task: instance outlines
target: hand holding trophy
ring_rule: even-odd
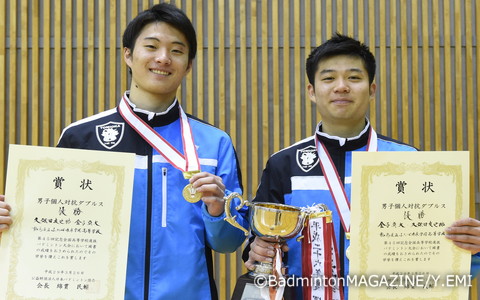
[[[250,228],[253,234],[261,238],[281,243],[298,235],[304,229],[306,222],[310,217],[321,218],[325,217],[331,223],[331,213],[324,204],[320,204],[307,208],[301,208],[289,205],[274,203],[256,202],[254,203],[243,199],[241,195],[237,193],[233,193],[225,197],[225,211],[226,215],[225,220],[233,226],[238,228],[245,232],[246,237],[249,235],[249,231],[245,229],[235,221],[236,216],[232,216],[231,211],[231,201],[235,198],[239,198],[242,202],[234,209],[239,210],[245,205],[249,207],[249,222]],[[264,281],[272,276],[281,277],[288,274],[282,274],[281,252],[279,248],[275,248],[277,252],[273,263],[261,262],[256,262],[254,271],[248,273],[249,281],[244,283],[240,287],[238,282],[232,299],[257,299],[252,297],[258,297],[258,299],[265,299],[260,294],[271,292],[283,294],[283,287],[273,287],[274,291],[270,288],[266,287],[262,289],[257,287],[261,276]],[[299,241],[303,235],[297,238]]]

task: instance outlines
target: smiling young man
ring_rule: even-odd
[[[332,213],[336,244],[335,254],[338,259],[340,272],[336,275],[343,277],[349,273],[349,262],[346,251],[349,245],[347,235],[348,229],[343,228],[342,213],[337,210],[337,201],[348,201],[351,189],[351,160],[353,151],[417,151],[414,147],[375,133],[367,117],[367,113],[374,98],[376,87],[374,79],[376,65],[374,56],[365,45],[349,37],[337,34],[323,44],[313,50],[307,60],[306,69],[309,82],[307,88],[310,99],[315,103],[322,120],[317,126],[314,135],[276,153],[270,157],[263,172],[254,202],[273,202],[302,207],[307,207],[320,202],[326,204]],[[480,221],[472,219],[466,219],[452,225],[450,238],[463,248],[475,253],[480,252]],[[255,236],[244,252],[245,267],[254,271],[256,261],[271,262],[275,254],[275,244]],[[302,244],[295,239],[287,240],[287,245],[282,245],[282,251],[288,251],[284,258],[284,262],[288,267],[288,274],[300,277],[305,276],[302,272],[305,264],[302,260]],[[348,289],[339,290],[334,291],[334,299],[348,299]],[[308,299],[299,286],[295,291],[296,295],[295,299]],[[343,200],[337,195],[345,195]]]
[[[217,294],[212,274],[212,249],[221,252],[234,252],[245,239],[243,232],[224,221],[224,195],[233,192],[242,193],[240,172],[235,151],[229,136],[224,132],[183,112],[175,93],[183,80],[191,69],[197,46],[195,31],[190,21],[182,11],[170,4],[163,3],[154,6],[140,14],[129,23],[123,35],[124,59],[131,72],[131,85],[120,100],[118,107],[76,122],[65,128],[57,145],[61,147],[136,153],[136,158],[125,293],[125,299],[217,299]],[[8,229],[12,222],[9,213],[10,207],[0,195],[0,232]]]

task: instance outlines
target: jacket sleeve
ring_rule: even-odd
[[[471,265],[471,273],[472,277],[474,277],[479,276],[480,272],[480,252],[472,256]]]
[[[57,147],[66,148],[68,148],[68,137],[67,139],[68,134],[66,134],[66,129],[64,129],[57,143]]]
[[[223,219],[226,217],[225,211],[222,215],[215,217],[210,216],[204,203],[201,208],[206,230],[206,240],[209,247],[218,252],[226,253],[235,251],[242,244],[246,237],[245,233],[241,230],[233,226]],[[242,195],[241,176],[237,157],[233,146],[231,142],[230,138],[224,138],[219,149],[217,171],[216,175],[221,177],[226,188],[225,194],[228,195],[234,191]],[[248,229],[247,214],[249,209],[245,206],[239,212],[234,208],[240,204],[240,200],[237,198],[232,200],[231,205],[231,215],[236,216],[236,220],[243,228]]]
[[[69,127],[65,128],[64,128],[58,141],[56,147],[65,148],[81,148],[73,141],[75,140],[75,136],[69,128]]]

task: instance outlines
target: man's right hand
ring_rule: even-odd
[[[256,236],[254,240],[250,245],[249,257],[247,261],[245,262],[245,266],[248,270],[253,271],[255,270],[255,262],[261,262],[272,263],[275,255],[275,244],[278,244],[278,241],[269,240]],[[286,253],[289,249],[286,243],[282,243],[281,250]]]
[[[12,223],[12,219],[10,215],[10,212],[11,208],[9,204],[5,202],[5,197],[4,195],[0,195],[0,233],[7,230]]]

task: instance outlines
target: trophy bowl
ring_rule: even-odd
[[[236,220],[236,216],[232,216],[231,211],[231,201],[235,198],[239,198],[242,202],[235,208],[238,212],[245,205],[249,207],[249,225],[254,234],[260,237],[265,237],[273,239],[277,241],[282,241],[294,237],[302,230],[304,223],[306,214],[298,207],[282,204],[275,203],[259,202],[254,203],[243,199],[241,195],[237,193],[231,193],[230,195],[225,197],[225,210],[226,216],[224,220],[228,222],[233,226],[242,230],[247,237],[249,235],[249,231],[241,226]]]
[[[269,203],[255,203],[249,202],[249,223],[254,234],[261,237],[266,237],[281,241],[294,237],[302,230],[305,216],[299,208],[283,204]]]
[[[233,226],[242,230],[248,237],[249,231],[244,228],[235,220],[237,216],[232,216],[231,211],[231,201],[235,198],[240,198],[241,204],[234,208],[238,211],[245,205],[249,207],[249,224],[252,231],[256,236],[268,238],[273,241],[277,242],[281,242],[294,237],[303,229],[305,221],[306,213],[301,209],[297,207],[283,204],[259,202],[254,203],[243,199],[241,195],[237,193],[233,193],[224,198],[225,202],[225,210],[226,216],[224,220],[228,222]],[[272,263],[257,262],[255,270],[251,276],[268,275],[272,274]]]

